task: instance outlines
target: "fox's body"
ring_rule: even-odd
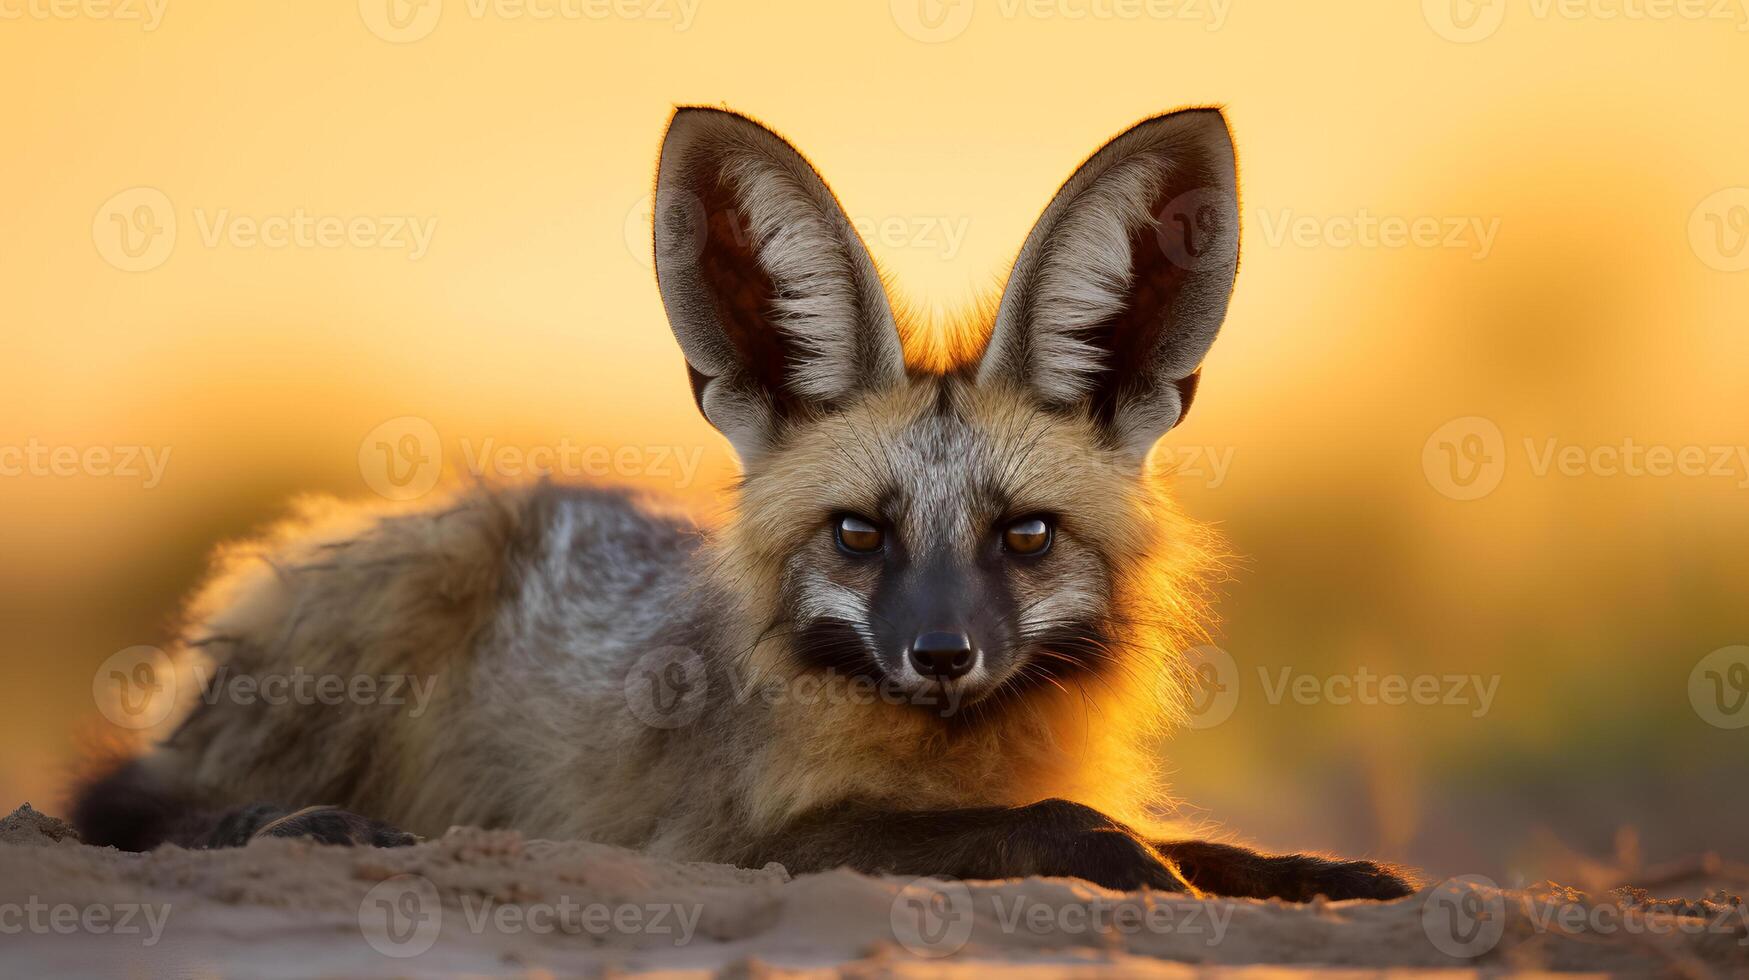
[[[129,846],[233,843],[264,832],[397,843],[387,825],[430,836],[460,823],[620,844],[679,859],[963,876],[1074,874],[1115,886],[1195,887],[1244,894],[1399,894],[1401,881],[1372,865],[1258,856],[1234,847],[1163,841],[1148,833],[1165,800],[1151,760],[1156,738],[1179,714],[1179,648],[1200,630],[1199,576],[1209,561],[1203,533],[1178,515],[1144,460],[1155,439],[1182,418],[1224,311],[1238,255],[1232,151],[1218,113],[1190,112],[1150,120],[1106,146],[1064,187],[1023,249],[979,356],[954,365],[908,366],[881,283],[830,194],[788,144],[739,116],[691,109],[677,116],[664,148],[656,205],[657,274],[701,411],[733,442],[746,467],[726,522],[702,530],[658,503],[614,490],[549,485],[472,488],[420,509],[387,511],[314,504],[263,541],[229,550],[193,609],[182,668],[208,686],[178,685],[186,708],[157,747],[88,790],[76,813],[87,838]],[[429,701],[358,699],[319,705],[227,697],[225,683],[298,674],[409,680]],[[1188,199],[1190,224],[1174,232],[1170,215]]]
[[[793,643],[775,608],[784,572],[760,553],[763,534],[737,523],[711,534],[660,503],[621,491],[548,485],[473,489],[414,510],[312,503],[268,537],[226,550],[218,577],[195,602],[179,725],[145,764],[165,783],[210,809],[266,800],[323,801],[429,836],[455,825],[506,826],[551,839],[595,839],[692,860],[737,861],[757,841],[812,810],[843,802],[922,808],[1017,805],[1060,796],[1139,823],[1162,801],[1147,749],[1176,709],[1177,677],[1164,659],[1153,672],[1040,685],[986,707],[911,695],[847,673],[792,684]],[[1118,534],[1151,502],[1126,489],[1121,476],[1065,466],[1063,442],[1078,432],[962,386],[965,412],[993,415],[950,422],[927,387],[867,410],[862,437],[822,430],[819,448],[842,460],[825,479],[857,480],[862,468],[889,467],[896,443],[924,469],[977,460],[1036,485],[1047,481]],[[384,693],[390,678],[409,678],[395,703],[271,704],[226,693],[235,678],[301,675],[367,677]],[[1188,522],[1171,522],[1176,534],[1133,573],[1169,597],[1200,560],[1200,538]],[[742,511],[781,509],[797,487],[777,478],[742,486]],[[1133,608],[1164,624],[1160,604],[1139,596]],[[816,484],[823,478],[809,467],[793,477]]]

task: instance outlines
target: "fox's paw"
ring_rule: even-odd
[[[1344,861],[1308,855],[1266,855],[1233,845],[1196,841],[1159,842],[1156,848],[1174,863],[1181,874],[1200,890],[1223,897],[1274,898],[1303,903],[1321,895],[1331,900],[1365,899],[1390,900],[1412,895],[1415,885],[1404,871],[1368,860]]]
[[[1303,903],[1321,895],[1331,900],[1365,899],[1385,901],[1406,897],[1414,892],[1412,884],[1402,872],[1383,864],[1366,860],[1344,861],[1297,855],[1273,859],[1286,863],[1276,877],[1275,897]]]
[[[1145,887],[1162,891],[1191,892],[1184,877],[1149,846],[1123,829],[1114,828],[1088,831],[1068,841],[1068,857],[1051,873],[1080,878],[1113,890],[1132,891]]]
[[[250,835],[250,840],[268,837],[309,839],[323,844],[356,846],[393,847],[408,846],[418,843],[419,838],[376,820],[330,806],[311,806],[278,817],[262,825]]]
[[[1091,808],[1055,798],[1026,807],[1035,822],[1031,838],[1019,834],[1009,842],[1012,851],[1030,850],[1033,858],[1024,873],[1080,878],[1113,890],[1132,891],[1145,887],[1164,891],[1191,892],[1185,878],[1148,843],[1124,825]]]

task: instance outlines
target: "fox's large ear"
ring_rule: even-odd
[[[695,399],[706,418],[729,438],[745,463],[769,446],[787,419],[832,408],[864,390],[903,382],[905,367],[899,336],[877,269],[831,192],[805,159],[782,138],[744,117],[715,109],[683,108],[673,116],[662,147],[654,203],[655,266],[667,316],[687,362]]]
[[[1196,390],[1197,372],[1224,319],[1237,268],[1239,245],[1236,158],[1228,127],[1218,109],[1175,112],[1144,121],[1106,144],[1078,169],[1048,205],[1025,242],[1003,292],[990,342],[978,368],[978,381],[1021,384],[1046,406],[1087,409],[1104,425],[1114,443],[1140,460],[1162,434],[1182,420]]]

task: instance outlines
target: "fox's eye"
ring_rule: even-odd
[[[1052,528],[1050,523],[1042,518],[1034,517],[1015,521],[1007,527],[1004,533],[1004,544],[1010,552],[1022,555],[1038,555],[1043,553],[1050,547],[1052,540]]]
[[[884,538],[882,530],[873,522],[859,516],[846,514],[838,518],[836,528],[837,542],[842,549],[853,554],[865,555],[880,551]]]

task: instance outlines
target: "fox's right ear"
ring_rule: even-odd
[[[673,116],[662,147],[654,203],[654,247],[658,284],[670,324],[687,361],[694,397],[706,418],[728,437],[745,464],[771,445],[787,419],[827,411],[864,390],[902,383],[905,369],[898,332],[877,269],[832,193],[806,160],[784,139],[745,117],[712,108],[682,108]]]
[[[1238,264],[1240,233],[1235,150],[1224,116],[1216,109],[1192,109],[1147,119],[1105,145],[1082,165],[1048,205],[1024,244],[1003,293],[989,344],[978,368],[978,382],[1020,385],[1045,405],[1088,412],[1101,425],[1112,444],[1134,460],[1143,459],[1158,438],[1183,419],[1196,390],[1199,367],[1224,320]]]

